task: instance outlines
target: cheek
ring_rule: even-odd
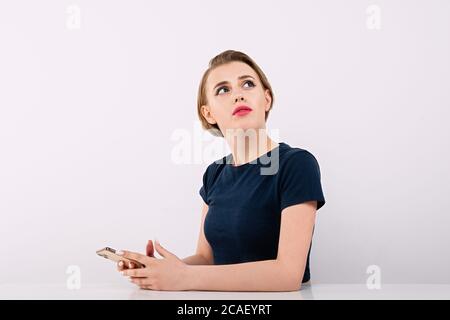
[[[264,97],[258,97],[257,101],[255,101],[255,105],[257,106],[257,110],[258,114],[262,114],[265,115],[266,111],[266,104],[267,102]]]
[[[211,110],[211,113],[215,120],[216,121],[221,125],[227,125],[231,120],[231,112],[232,111],[228,112],[228,109],[225,108],[225,106],[214,105]]]
[[[213,111],[216,116],[222,118],[226,117],[230,115],[232,111],[232,105],[229,100],[228,100],[224,97],[220,98],[217,98],[214,102],[214,104],[212,108]]]
[[[255,92],[255,94],[252,94],[248,97],[250,101],[249,102],[253,105],[259,109],[261,109],[264,111],[267,101],[266,100],[263,92]]]

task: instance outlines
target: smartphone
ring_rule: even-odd
[[[116,250],[109,247],[106,247],[96,251],[97,254],[105,258],[116,262],[123,261],[128,265],[129,262],[133,262],[137,269],[138,268],[145,268],[145,265],[135,260],[127,258],[124,257],[116,254]]]

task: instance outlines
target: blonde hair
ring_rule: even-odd
[[[266,111],[265,118],[266,122],[274,101],[274,95],[270,83],[262,70],[254,61],[254,60],[244,53],[239,51],[228,50],[219,54],[210,60],[208,69],[204,72],[198,89],[197,108],[199,118],[203,128],[215,136],[224,137],[217,124],[210,124],[204,117],[201,111],[201,107],[207,104],[206,92],[205,88],[207,79],[211,71],[217,67],[225,64],[237,61],[238,62],[243,62],[252,68],[258,76],[262,84],[264,90],[268,89],[272,99],[270,107],[268,111]]]

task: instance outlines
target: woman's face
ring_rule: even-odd
[[[265,128],[265,113],[269,110],[272,99],[268,89],[264,90],[261,82],[255,71],[245,63],[241,62],[232,62],[227,64],[217,67],[211,71],[206,81],[205,87],[206,91],[207,105],[201,107],[202,112],[206,120],[211,124],[217,123],[223,134],[226,135],[227,130],[241,129],[245,130],[250,129],[260,129]],[[232,113],[240,106],[245,106],[251,108],[250,112],[245,112]]]

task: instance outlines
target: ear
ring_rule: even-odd
[[[265,110],[267,113],[270,109],[272,101],[272,97],[269,89],[266,89],[265,91],[265,95],[266,105]]]
[[[210,107],[206,105],[203,105],[201,108],[201,112],[203,116],[207,121],[210,124],[216,124],[217,122],[212,115],[211,110],[210,112]]]

